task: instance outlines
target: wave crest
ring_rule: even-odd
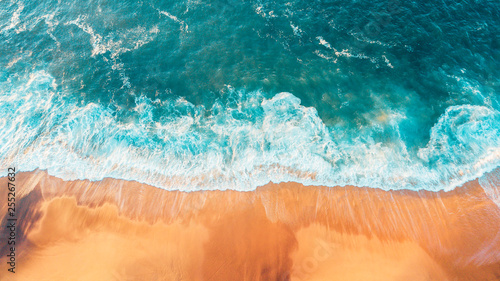
[[[379,125],[360,131],[360,135],[347,137],[339,128],[328,128],[321,120],[315,108],[301,106],[300,99],[289,93],[281,93],[267,100],[262,93],[232,90],[226,102],[218,101],[209,109],[194,105],[182,99],[162,101],[139,96],[127,122],[116,117],[118,109],[92,103],[81,105],[57,92],[54,79],[44,71],[33,73],[27,80],[15,82],[8,81],[0,85],[0,110],[4,119],[1,123],[4,134],[0,138],[0,157],[3,168],[14,163],[20,170],[46,169],[49,173],[67,180],[80,179],[98,180],[107,177],[135,180],[163,188],[189,191],[203,189],[227,189],[250,190],[269,182],[295,181],[310,185],[340,186],[351,185],[388,189],[405,189],[448,190],[498,167],[500,163],[500,113],[485,106],[462,105],[449,107],[431,130],[430,142],[415,154],[409,153],[399,134],[399,121],[405,117],[396,112],[389,126],[391,139],[383,143],[374,141],[370,135]]]

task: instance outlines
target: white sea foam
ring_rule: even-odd
[[[497,169],[492,172],[487,174],[486,174],[479,178],[479,183],[485,191],[486,195],[498,206],[500,207],[500,169]],[[493,156],[496,157],[500,157],[500,150],[497,150],[497,153]]]
[[[348,49],[344,49],[339,51],[335,48],[327,41],[321,36],[317,36],[316,38],[319,42],[319,44],[330,50],[332,50],[334,55],[338,58],[341,57],[354,58],[366,60],[369,60],[370,62],[378,65],[383,59],[384,64],[391,68],[394,68],[390,62],[384,54],[381,58],[370,57],[364,54],[360,53],[356,54],[357,53],[351,53]],[[320,57],[326,59],[335,63],[337,62],[337,60],[327,55],[323,54],[317,49],[314,53]]]
[[[92,56],[103,54],[107,52],[111,52],[111,58],[116,58],[121,54],[135,50],[150,42],[155,39],[159,31],[158,26],[154,25],[149,29],[139,26],[129,29],[128,29],[104,36],[96,32],[92,26],[86,22],[86,16],[80,16],[76,19],[65,23],[65,25],[75,25],[86,33],[90,35],[90,43],[92,46]]]
[[[24,5],[21,1],[16,1],[18,2],[15,2],[18,7],[17,8],[12,15],[12,16],[10,19],[10,24],[1,30],[3,31],[7,31],[16,27],[20,22],[19,16],[24,9],[25,6]],[[20,29],[16,30],[16,32],[24,31],[23,30],[22,26]]]
[[[156,8],[155,8],[160,14],[166,16],[172,20],[178,23],[180,26],[181,31],[184,32],[189,33],[189,29],[188,31],[189,26],[182,20],[181,20],[175,16],[166,11],[160,10]]]
[[[292,24],[294,23],[290,21],[290,26],[292,29],[295,36],[301,37],[303,33],[303,32],[299,27],[299,26]]]
[[[406,118],[402,113],[388,112],[382,121],[361,129],[358,135],[349,137],[339,128],[328,128],[319,117],[315,108],[301,106],[300,99],[289,93],[281,93],[267,100],[260,92],[245,93],[232,90],[233,101],[226,104],[218,100],[210,110],[192,104],[183,99],[164,101],[138,97],[133,112],[135,117],[119,122],[114,111],[104,105],[94,104],[81,105],[56,90],[55,80],[46,72],[40,70],[23,79],[0,83],[0,125],[3,133],[0,137],[0,157],[1,169],[14,164],[21,170],[43,169],[66,180],[77,179],[97,180],[108,177],[139,181],[163,188],[189,191],[203,189],[223,189],[250,190],[269,182],[297,181],[305,184],[330,186],[351,185],[388,189],[403,189],[449,190],[496,168],[500,163],[500,112],[488,107],[470,105],[450,106],[431,129],[430,141],[414,155],[409,152],[399,134],[399,123]],[[390,141],[381,144],[369,136],[382,126],[393,133]],[[489,190],[490,197],[497,198],[498,190]]]
[[[278,16],[276,15],[275,15],[273,10],[266,11],[268,10],[261,5],[257,5],[259,6],[255,6],[255,13],[263,17],[264,18],[274,18]]]
[[[84,16],[80,16],[76,19],[65,23],[65,25],[75,25],[90,36],[90,43],[92,46],[92,51],[91,56],[94,57],[98,55],[102,55],[108,52],[110,53],[111,68],[119,72],[119,76],[123,84],[122,88],[131,88],[130,79],[126,74],[124,70],[124,66],[119,57],[122,54],[138,49],[144,45],[154,40],[159,32],[158,26],[154,25],[148,29],[141,26],[137,26],[133,28],[115,32],[104,36],[96,32],[92,26],[86,22],[88,19]],[[51,36],[56,42],[55,37]]]
[[[335,52],[336,50],[332,48],[330,43],[325,40],[324,39],[323,37],[319,36],[315,38],[319,41],[319,44],[324,46],[325,47],[329,49],[333,49]]]

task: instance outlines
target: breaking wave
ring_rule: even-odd
[[[39,71],[17,81],[8,80],[0,84],[0,127],[3,133],[0,137],[0,156],[2,168],[13,164],[25,171],[39,168],[66,180],[83,179],[98,180],[108,177],[139,181],[162,188],[189,191],[204,189],[231,189],[247,191],[269,182],[294,181],[309,185],[341,186],[352,185],[385,189],[438,190],[449,190],[496,168],[500,163],[500,112],[489,107],[472,105],[459,105],[448,107],[432,128],[427,146],[411,151],[406,147],[399,134],[399,123],[406,118],[403,113],[389,112],[383,129],[392,131],[386,142],[377,142],[370,136],[373,131],[380,130],[380,123],[351,136],[337,127],[326,127],[315,108],[302,106],[300,99],[289,93],[280,93],[267,100],[260,91],[247,92],[230,89],[230,98],[223,102],[219,99],[210,109],[194,105],[181,98],[167,101],[154,100],[141,96],[135,97],[135,105],[126,119],[117,117],[118,108],[94,103],[80,104],[69,96],[58,92],[54,78],[44,71]]]

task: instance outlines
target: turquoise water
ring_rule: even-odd
[[[40,168],[65,179],[99,179],[110,177],[139,181],[168,189],[194,190],[203,189],[227,189],[250,190],[269,182],[295,181],[313,185],[352,185],[386,189],[449,190],[500,166],[500,3],[496,1],[233,1],[14,1],[0,1],[0,161],[2,168],[13,165],[24,171]]]

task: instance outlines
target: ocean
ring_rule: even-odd
[[[189,191],[210,189],[250,191],[269,182],[295,182],[332,187],[350,185],[369,188],[423,190],[451,190],[468,181],[479,178],[500,166],[500,2],[485,0],[402,1],[398,0],[278,1],[195,0],[179,1],[64,1],[2,0],[0,5],[0,165],[3,171],[12,166],[23,172],[41,169],[66,180],[116,178],[141,182],[165,189]],[[484,184],[491,187],[490,193],[500,198],[497,184]]]

